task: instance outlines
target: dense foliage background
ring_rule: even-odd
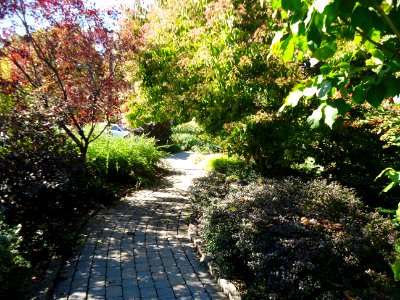
[[[205,243],[226,276],[244,281],[244,294],[251,298],[283,297],[288,298],[326,297],[397,298],[400,275],[400,247],[397,237],[400,219],[399,201],[400,163],[398,158],[400,123],[399,95],[400,91],[400,22],[398,1],[292,0],[247,1],[243,0],[154,1],[154,5],[144,6],[139,3],[121,12],[118,27],[111,29],[105,17],[113,18],[116,11],[101,12],[80,1],[6,1],[0,5],[0,260],[5,262],[0,269],[1,293],[7,296],[17,289],[18,277],[53,255],[65,255],[75,239],[73,225],[97,207],[114,201],[121,184],[140,186],[154,181],[163,151],[191,150],[205,152],[224,152],[228,157],[212,162],[211,167],[219,172],[199,183],[194,193],[195,211]],[[121,122],[125,117],[131,128],[131,136],[123,139],[113,138],[97,126],[98,122]],[[339,266],[341,273],[330,272]]]

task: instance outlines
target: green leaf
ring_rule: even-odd
[[[308,46],[307,42],[308,44],[307,37],[305,36],[299,36],[298,47],[302,52],[306,52],[308,50]]]
[[[295,37],[291,37],[286,45],[286,41],[282,43],[281,48],[282,49],[284,49],[283,57],[282,57],[284,62],[286,62],[292,59],[293,57],[295,47],[295,43],[296,41]]]
[[[271,5],[273,10],[276,10],[281,7],[281,0],[272,0]]]
[[[383,62],[384,62],[386,58],[382,51],[377,49],[372,49],[368,52],[374,57],[377,58]]]
[[[289,106],[295,107],[298,103],[301,97],[303,96],[303,92],[301,91],[292,91],[285,100],[285,104]]]
[[[338,6],[340,15],[341,15],[345,18],[346,18],[350,17],[352,13],[357,2],[357,0],[342,0],[341,2],[340,0],[340,5]]]
[[[283,9],[287,11],[293,11],[300,10],[302,8],[302,4],[300,0],[281,0],[281,4]]]
[[[328,80],[323,80],[319,86],[319,87],[317,95],[320,99],[322,99],[326,98],[327,95],[330,90],[331,90],[332,86],[331,82]]]
[[[320,73],[324,75],[326,75],[330,73],[332,68],[329,65],[325,64],[326,65],[322,65],[320,68]]]
[[[355,103],[359,104],[365,101],[369,90],[370,86],[365,84],[361,84],[357,86],[356,86],[354,90],[352,99]]]
[[[331,128],[336,119],[338,115],[338,109],[329,105],[328,105],[324,108],[325,122],[325,123]]]
[[[363,39],[361,35],[360,34],[356,32],[354,35],[354,44],[357,46],[361,43]]]
[[[337,109],[339,114],[343,115],[344,114],[350,110],[351,106],[351,105],[344,100],[342,99],[336,99],[330,103],[328,104],[331,106]]]
[[[340,62],[338,65],[338,67],[342,70],[349,70],[350,68],[350,63],[346,62]]]
[[[331,43],[333,44],[325,44],[321,47],[317,49],[314,51],[312,56],[318,59],[319,60],[325,60],[333,56],[336,52],[337,48],[335,43]]]
[[[400,183],[400,172],[394,170],[390,170],[386,172],[386,174],[393,183],[398,184]]]
[[[267,61],[268,60],[271,54],[277,53],[280,48],[280,41],[283,36],[283,32],[281,31],[280,31],[276,33],[272,41],[270,48],[270,52],[267,57]]]
[[[317,128],[319,125],[323,115],[322,113],[322,109],[327,105],[324,103],[323,103],[312,113],[312,115],[307,118],[307,122],[310,124],[311,128]]]
[[[381,36],[381,32],[378,30],[371,30],[369,34],[369,36],[373,41],[378,42],[380,41]],[[377,48],[376,47],[373,43],[369,42],[371,41],[366,41],[364,44],[366,48],[369,51],[371,51]]]
[[[393,264],[391,264],[391,268],[393,272],[394,276],[394,280],[396,281],[400,281],[400,258],[397,258]]]
[[[383,83],[385,87],[385,93],[384,97],[386,98],[393,97],[400,94],[400,78],[390,77],[389,78],[385,78],[383,79]]]
[[[387,192],[392,189],[395,185],[395,184],[396,183],[392,182],[386,186],[382,191],[386,193]]]
[[[314,6],[317,11],[322,14],[325,9],[326,6],[333,2],[333,0],[317,0],[314,2]]]
[[[379,23],[379,19],[376,14],[376,13],[370,10],[366,7],[361,6],[357,6],[357,7],[353,12],[352,16],[351,17],[351,22],[353,26],[361,28],[363,32],[369,32],[375,26],[378,21]]]
[[[308,32],[307,37],[309,48],[311,51],[315,51],[317,47],[321,44],[322,39],[321,34],[318,30],[316,26],[313,24],[311,24],[309,29]]]
[[[385,97],[386,90],[384,82],[381,81],[380,83],[375,85],[371,85],[367,96],[367,100],[372,106],[377,107],[382,103],[382,101]]]

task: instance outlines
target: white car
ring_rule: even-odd
[[[112,137],[125,137],[129,135],[130,133],[130,132],[126,130],[122,127],[116,124],[110,124],[110,133]]]

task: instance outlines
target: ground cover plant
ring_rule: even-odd
[[[243,292],[246,299],[340,299],[346,297],[352,297],[358,299],[398,299],[400,291],[391,268],[400,254],[394,248],[399,245],[398,233],[391,221],[368,209],[353,191],[338,184],[319,179],[306,181],[296,177],[290,177],[271,179],[259,176],[243,174],[243,168],[237,168],[234,172],[232,167],[228,173],[213,172],[207,177],[198,181],[192,191],[193,208],[206,249],[221,269],[223,276],[241,282],[244,286]]]

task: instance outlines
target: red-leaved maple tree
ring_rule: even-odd
[[[84,0],[1,0],[0,12],[1,39],[0,44],[0,62],[9,66],[8,72],[0,72],[0,92],[4,95],[13,96],[15,106],[24,111],[32,106],[51,115],[55,125],[64,130],[79,148],[82,158],[86,157],[88,145],[99,136],[99,132],[95,130],[96,124],[100,121],[109,123],[112,117],[118,114],[121,103],[119,92],[123,86],[122,80],[115,71],[116,67],[121,60],[118,36],[109,29],[105,17],[112,12],[101,12],[85,5]]]

